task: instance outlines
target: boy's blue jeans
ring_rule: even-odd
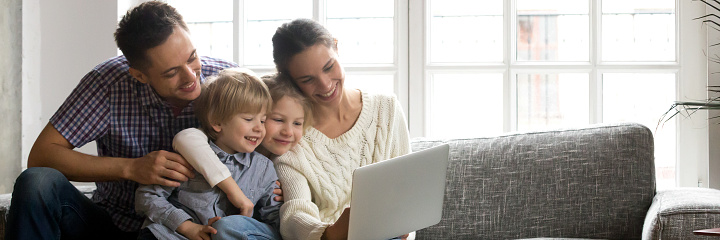
[[[38,167],[27,169],[18,177],[14,186],[13,194],[8,215],[5,239],[11,240],[18,239],[132,239],[137,238],[137,233],[123,232],[114,225],[108,213],[93,202],[72,185],[64,175],[55,169]]]
[[[280,240],[281,238],[280,234],[273,228],[269,225],[252,218],[240,215],[230,215],[222,218],[212,225],[217,230],[217,234],[212,236],[212,239],[231,239],[254,240]]]

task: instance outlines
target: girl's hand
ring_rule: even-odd
[[[253,202],[249,199],[243,194],[241,196],[233,197],[230,198],[231,203],[240,210],[240,214],[244,216],[251,217],[252,217],[254,206]]]
[[[185,221],[177,228],[177,232],[181,234],[187,238],[191,240],[211,240],[211,234],[215,234],[218,232],[214,228],[209,225],[201,225],[194,223],[191,221]],[[213,223],[217,221],[216,219]]]

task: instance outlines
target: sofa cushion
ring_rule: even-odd
[[[641,237],[644,219],[655,192],[653,138],[650,129],[638,124],[594,125],[587,128],[511,134],[493,137],[445,140],[417,139],[412,140],[412,151],[417,151],[446,142],[451,146],[442,219],[439,224],[416,232],[418,239],[506,239],[543,237],[566,238],[637,239]]]

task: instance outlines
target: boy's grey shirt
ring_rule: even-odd
[[[241,213],[228,199],[225,193],[217,187],[211,188],[203,176],[196,171],[194,178],[182,183],[176,188],[159,185],[143,185],[137,189],[135,205],[137,213],[148,215],[142,227],[148,227],[158,239],[187,239],[180,234],[176,232],[177,227],[186,220],[190,220],[197,224],[208,225],[208,219],[218,216],[223,217]],[[256,152],[246,153],[227,154],[211,141],[209,141],[210,146],[224,164],[230,171],[233,178],[243,192],[255,205],[253,213],[253,218],[270,225],[279,231],[279,210],[282,203],[274,200],[273,190],[278,187],[275,182],[278,178],[272,162],[264,156]]]

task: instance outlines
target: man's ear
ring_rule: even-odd
[[[129,70],[129,74],[142,83],[147,84],[148,82],[148,77],[141,71],[132,67],[130,67]]]

